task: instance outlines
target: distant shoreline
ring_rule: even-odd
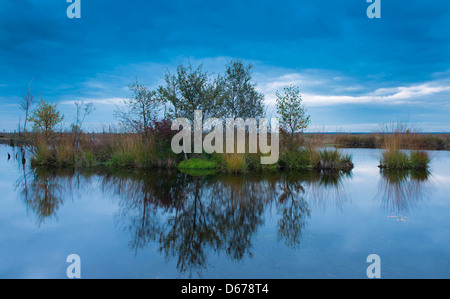
[[[384,148],[384,140],[383,136],[387,136],[394,133],[379,133],[351,132],[347,133],[341,132],[322,132],[318,133],[306,132],[303,134],[305,146],[312,145],[318,147],[329,147],[331,146],[339,148],[369,148],[380,149]],[[450,133],[428,132],[406,133],[405,143],[403,149],[426,150],[450,150]],[[0,133],[0,144],[4,144],[14,146],[20,146],[31,145],[31,133]],[[103,136],[109,136],[120,135],[120,133],[106,133],[84,133],[83,135],[88,138],[90,136],[94,137]],[[60,133],[63,135],[71,133]]]

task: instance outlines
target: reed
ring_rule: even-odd
[[[225,169],[227,172],[238,173],[245,171],[246,167],[246,163],[245,154],[233,153],[231,154],[223,154],[224,163]]]
[[[313,163],[315,169],[322,170],[341,170],[347,172],[351,171],[354,167],[352,160],[352,156],[348,154],[342,154],[339,150],[335,149],[324,149],[319,151],[314,155],[317,156],[314,161],[319,161]]]
[[[430,155],[426,152],[422,151],[418,151],[416,152],[412,152],[410,155],[410,162],[413,168],[417,170],[425,170],[429,168],[429,165],[431,161]]]
[[[414,148],[419,136],[417,130],[409,126],[404,121],[399,123],[395,123],[385,126],[384,143],[384,151],[380,160],[380,168],[385,169],[399,169],[403,170],[420,169],[428,169],[431,160],[429,154],[424,151],[410,151],[408,152],[404,149]]]

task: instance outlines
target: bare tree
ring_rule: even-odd
[[[20,99],[19,102],[20,109],[25,112],[25,116],[24,125],[23,130],[24,128],[24,132],[27,132],[27,122],[29,118],[29,114],[32,106],[33,104],[34,99],[33,95],[31,91],[31,85],[32,81],[31,81],[28,88],[28,91],[24,98]]]
[[[132,93],[132,97],[123,101],[123,106],[116,106],[115,117],[119,120],[124,127],[142,135],[144,138],[148,137],[149,132],[153,123],[157,116],[160,108],[160,102],[156,95],[156,91],[151,91],[145,86],[141,84],[137,81],[129,85],[129,89]]]
[[[89,103],[85,104],[84,103],[83,101],[77,101],[75,102],[76,110],[76,119],[75,123],[72,124],[72,131],[75,135],[75,139],[74,140],[76,148],[78,148],[79,147],[80,139],[82,131],[82,127],[86,116],[90,115],[95,109],[94,105],[93,103]]]

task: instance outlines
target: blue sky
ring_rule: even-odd
[[[137,1],[81,0],[81,19],[68,19],[65,11],[70,4],[63,0],[3,0],[0,6],[0,130],[14,130],[22,114],[16,104],[18,99],[24,96],[31,80],[33,95],[57,102],[66,116],[66,126],[74,120],[74,99],[94,103],[97,110],[85,121],[88,130],[97,130],[114,123],[113,112],[116,105],[129,95],[127,85],[136,78],[153,89],[159,85],[166,70],[174,70],[178,63],[204,64],[205,69],[212,73],[222,72],[226,63],[234,57],[254,64],[254,79],[260,91],[264,93],[272,117],[275,92],[287,84],[300,85],[304,102],[312,118],[310,131],[370,131],[378,129],[380,124],[401,120],[406,120],[425,131],[450,131],[450,2],[442,0],[381,0],[381,19],[369,19],[366,14],[367,0],[323,0],[317,1],[295,0],[237,0],[217,1],[209,0]]]

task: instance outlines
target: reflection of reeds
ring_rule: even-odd
[[[430,174],[427,170],[422,171],[386,170],[381,171],[380,191],[382,194],[382,207],[395,214],[406,213],[417,208],[417,203],[426,199],[428,183],[428,179]]]
[[[343,210],[344,205],[348,200],[346,193],[344,189],[343,178],[350,178],[353,174],[350,172],[345,172],[330,170],[324,170],[320,172],[315,172],[315,179],[309,182],[310,187],[310,191],[312,201],[323,208],[325,208],[333,203],[337,210]]]

